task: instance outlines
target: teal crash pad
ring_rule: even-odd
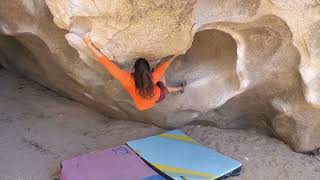
[[[186,180],[221,179],[234,173],[239,173],[242,166],[240,162],[221,154],[198,143],[180,130],[174,130],[166,133],[137,140],[127,142],[127,145],[131,148],[150,165],[151,165],[160,172],[164,173],[168,179],[181,180]]]

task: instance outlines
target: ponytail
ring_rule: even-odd
[[[146,99],[149,99],[153,97],[154,95],[154,84],[152,80],[152,73],[150,69],[149,63],[144,59],[141,58],[136,61],[134,66],[135,70],[133,74],[134,79],[136,88],[137,91],[140,96]]]

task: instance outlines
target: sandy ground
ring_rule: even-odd
[[[242,162],[243,166],[240,176],[230,178],[230,180],[320,180],[320,162],[317,158],[294,152],[287,145],[276,139],[265,136],[254,131],[242,130],[224,130],[211,127],[189,126],[184,128],[185,131],[199,142],[222,153],[230,156]]]
[[[53,180],[52,176],[59,166],[61,160],[95,150],[107,148],[125,143],[126,141],[160,133],[163,130],[146,124],[120,121],[114,121],[110,120],[96,112],[89,109],[78,103],[74,102],[62,97],[51,91],[29,80],[24,79],[0,70],[0,180]]]
[[[124,143],[129,140],[145,137],[163,132],[163,130],[147,124],[111,120],[94,111],[89,109],[78,103],[69,100],[31,81],[0,69],[0,180],[53,180],[52,176],[59,166],[60,161],[74,156],[95,150],[107,148]],[[281,142],[275,139],[259,134],[254,131],[236,130],[223,130],[212,127],[193,125],[184,128],[185,132],[207,146],[241,161],[244,165],[240,176],[229,179],[253,180],[266,179],[294,180],[307,179],[313,180],[320,179],[320,161],[316,158],[294,152]]]

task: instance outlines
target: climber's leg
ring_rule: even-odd
[[[167,85],[165,77],[162,77],[161,81],[159,82],[163,82],[164,86],[166,87],[169,92],[170,93],[174,93],[178,92],[183,93],[185,85],[186,85],[186,81],[183,81],[180,86],[174,87],[169,86]]]

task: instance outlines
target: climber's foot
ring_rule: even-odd
[[[185,85],[186,87],[187,83],[185,79],[184,81],[182,81],[180,85],[181,89],[180,91],[179,89],[179,93],[184,93]]]

